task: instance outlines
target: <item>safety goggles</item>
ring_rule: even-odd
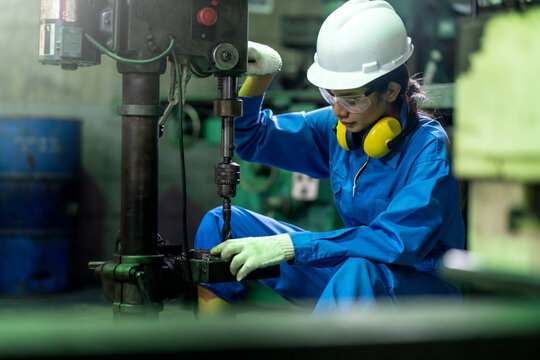
[[[319,90],[324,99],[331,105],[334,106],[336,102],[345,108],[348,112],[353,113],[360,113],[366,110],[371,104],[370,99],[367,97],[376,89],[371,88],[361,95],[355,95],[337,96],[331,93],[329,89],[319,88]]]

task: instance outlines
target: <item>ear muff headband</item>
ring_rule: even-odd
[[[373,158],[379,158],[385,156],[390,152],[391,148],[389,144],[392,140],[396,139],[401,132],[401,126],[398,120],[392,117],[385,117],[377,121],[376,125],[373,125],[363,140],[364,141],[358,141],[358,135],[364,137],[359,133],[353,133],[347,130],[345,126],[338,121],[336,128],[336,134],[338,142],[342,148],[348,151],[358,149],[362,144],[367,155]]]

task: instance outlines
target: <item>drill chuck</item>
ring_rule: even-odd
[[[222,197],[226,197],[228,198],[236,196],[236,187],[239,183],[240,179],[240,165],[231,161],[230,163],[219,163],[215,165],[215,182],[218,186],[218,195]]]

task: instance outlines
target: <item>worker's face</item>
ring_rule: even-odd
[[[344,126],[351,132],[359,132],[367,128],[377,120],[384,116],[392,116],[396,117],[400,114],[395,115],[394,102],[397,96],[396,89],[399,94],[399,85],[392,83],[397,85],[397,89],[389,86],[388,90],[382,93],[376,91],[372,92],[367,96],[371,104],[363,111],[358,113],[354,113],[348,110],[339,102],[333,103],[333,113]],[[338,90],[332,91],[336,97],[347,96],[360,96],[370,89],[366,87],[349,90]]]

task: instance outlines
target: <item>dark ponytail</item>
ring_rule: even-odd
[[[390,82],[395,82],[399,84],[401,88],[397,100],[397,104],[400,108],[404,100],[406,104],[408,113],[408,118],[414,117],[418,118],[418,113],[419,109],[418,102],[419,100],[423,102],[427,99],[426,95],[422,89],[418,79],[411,77],[407,66],[404,64],[366,85],[367,88],[375,88],[375,91],[380,92],[386,91]]]
[[[404,133],[410,133],[417,125],[419,120],[418,113],[426,113],[419,109],[419,102],[423,103],[429,100],[428,99],[420,84],[420,79],[415,77],[411,77],[407,65],[403,64],[401,66],[365,85],[368,88],[375,88],[375,91],[380,92],[386,91],[390,82],[397,82],[401,87],[400,92],[396,101],[400,109],[404,101],[407,108],[407,124]]]

